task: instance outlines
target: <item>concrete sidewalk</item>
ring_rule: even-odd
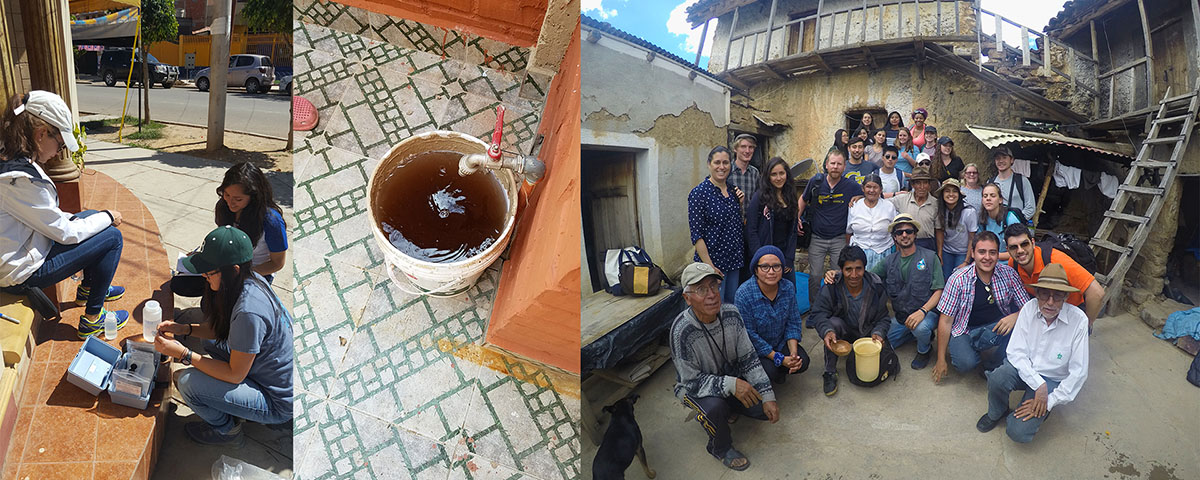
[[[133,192],[154,216],[162,236],[162,242],[172,263],[160,267],[166,269],[175,267],[174,260],[180,252],[190,251],[201,243],[204,235],[214,228],[214,207],[218,198],[216,190],[230,164],[177,154],[168,153],[105,142],[89,141],[85,167],[108,175]],[[168,416],[165,439],[152,478],[173,479],[209,479],[213,462],[223,453],[290,478],[292,469],[292,432],[247,424],[247,446],[241,449],[214,448],[198,445],[185,437],[181,426],[200,419],[176,398]],[[294,228],[292,209],[292,173],[267,171],[267,175],[290,230]],[[285,268],[274,277],[273,288],[286,308],[292,310],[294,285],[292,268]],[[198,305],[198,300],[175,296],[176,312]]]
[[[916,350],[911,342],[897,349],[903,367],[897,379],[874,388],[859,388],[846,380],[845,361],[839,362],[840,381],[836,396],[822,395],[822,351],[814,330],[805,329],[803,345],[814,359],[814,367],[774,387],[780,402],[781,420],[775,424],[743,418],[732,426],[734,445],[753,463],[746,472],[733,472],[704,451],[707,436],[696,421],[685,421],[688,411],[672,394],[676,373],[670,361],[636,390],[641,396],[635,407],[649,464],[661,478],[728,479],[736,478],[853,479],[977,478],[1000,479],[1033,478],[1096,479],[1103,478],[1200,479],[1200,390],[1184,380],[1191,357],[1168,342],[1152,337],[1151,329],[1131,314],[1097,319],[1091,340],[1089,376],[1074,402],[1055,408],[1031,444],[1016,444],[1005,435],[1003,422],[986,435],[977,431],[974,424],[986,410],[986,383],[981,377],[953,372],[937,386],[930,379],[932,365],[918,371],[908,367]],[[584,471],[589,473],[597,447],[583,440]],[[626,472],[628,479],[646,478],[636,460]]]

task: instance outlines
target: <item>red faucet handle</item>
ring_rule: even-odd
[[[488,151],[488,156],[497,161],[501,156],[500,144],[503,132],[503,121],[505,110],[504,105],[498,105],[496,109],[497,118],[492,137],[491,145]]]

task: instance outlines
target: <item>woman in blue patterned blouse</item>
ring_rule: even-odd
[[[738,272],[744,263],[743,240],[743,225],[740,206],[744,196],[742,191],[726,183],[732,166],[730,149],[718,145],[709,152],[707,160],[710,176],[692,189],[688,197],[688,220],[692,242],[696,252],[693,260],[711,265],[724,275],[721,287],[721,298],[724,303],[733,303],[735,293],[740,283]]]

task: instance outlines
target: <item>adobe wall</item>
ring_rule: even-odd
[[[928,124],[937,127],[940,135],[950,136],[955,142],[956,152],[966,162],[977,161],[985,170],[987,148],[964,129],[966,124],[1011,128],[1018,128],[1022,118],[1031,117],[1064,120],[965,74],[936,66],[897,65],[874,70],[863,68],[839,70],[832,74],[813,74],[784,81],[759,84],[750,90],[751,105],[790,125],[774,141],[775,148],[769,155],[780,155],[791,164],[809,157],[817,160],[809,174],[816,173],[824,154],[832,144],[834,131],[845,126],[844,112],[851,109],[878,108],[901,112],[907,125],[911,125],[907,114],[917,107],[929,110]]]

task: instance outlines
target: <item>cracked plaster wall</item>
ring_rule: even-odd
[[[1044,112],[1000,90],[959,72],[933,66],[922,68],[908,64],[873,70],[866,68],[840,70],[831,75],[820,74],[804,76],[782,82],[774,82],[757,85],[749,92],[754,106],[791,126],[773,139],[774,149],[768,154],[781,156],[791,164],[809,157],[816,160],[809,174],[814,174],[832,143],[833,131],[846,126],[843,112],[853,109],[881,108],[902,113],[908,126],[907,113],[921,106],[929,111],[928,124],[938,127],[939,134],[949,136],[954,140],[957,153],[967,162],[977,161],[985,172],[993,168],[985,160],[987,148],[964,129],[967,123],[1007,128],[1018,128],[1023,117],[1062,119],[1050,112]]]
[[[606,47],[607,37],[598,44],[584,42],[581,91],[583,148],[635,150],[635,185],[638,202],[637,208],[644,249],[671,277],[676,277],[691,260],[693,251],[687,221],[687,194],[708,175],[705,158],[715,145],[725,145],[729,104],[727,93],[713,88],[713,82],[702,75],[692,82],[680,67],[677,72],[666,66],[659,66],[661,58],[652,62]],[[585,258],[581,278],[589,278]],[[617,45],[621,50],[629,45]]]

